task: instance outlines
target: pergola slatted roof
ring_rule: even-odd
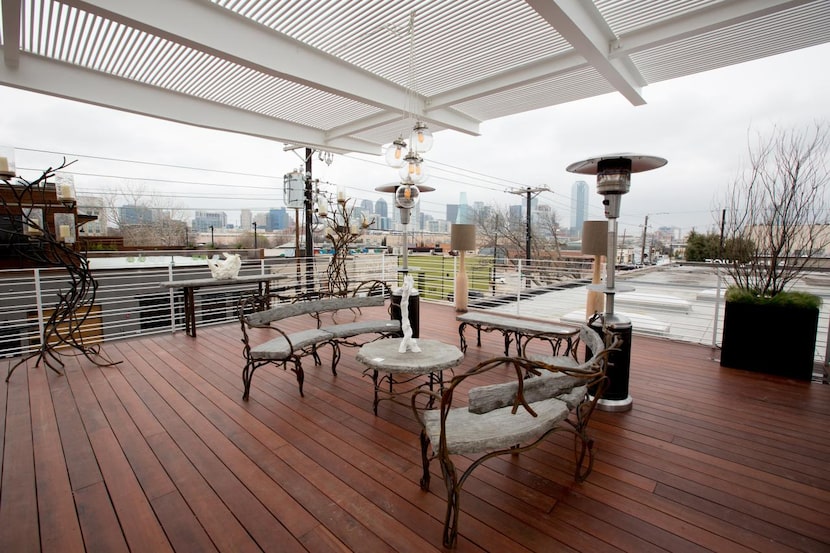
[[[642,87],[658,82],[830,41],[830,3],[825,0],[503,0],[416,0],[405,4],[389,0],[111,0],[2,0],[0,84],[172,120],[339,152],[380,153],[382,146],[413,125],[415,116],[428,122],[433,130],[452,129],[475,136],[482,121],[616,91],[634,105],[645,104]],[[415,11],[414,36],[409,33],[410,14]],[[415,51],[410,62],[410,38]]]

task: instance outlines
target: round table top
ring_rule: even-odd
[[[402,338],[385,338],[366,344],[362,346],[356,356],[356,360],[370,368],[380,371],[391,373],[395,372],[417,374],[425,374],[457,366],[462,360],[464,355],[458,347],[435,340],[425,339],[416,339],[421,351],[417,352],[408,351],[402,354],[398,351]]]

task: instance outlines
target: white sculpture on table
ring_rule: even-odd
[[[215,259],[208,259],[208,264],[213,278],[220,280],[234,279],[237,277],[241,267],[241,257],[237,254],[229,254],[224,251],[225,260]]]
[[[413,332],[409,318],[409,299],[414,285],[414,281],[412,275],[406,275],[403,280],[403,285],[401,295],[401,320],[403,335],[399,348],[399,353],[404,353],[408,351],[417,352],[421,352],[416,339],[412,337]]]

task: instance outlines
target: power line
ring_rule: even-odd
[[[152,166],[201,171],[213,173],[218,173],[239,176],[243,176],[259,178],[276,178],[275,175],[262,175],[251,173],[206,168],[156,162],[150,162],[141,160],[116,158],[77,153],[60,152],[21,147],[15,147],[16,150],[30,151],[30,152],[51,154],[58,155],[65,157],[75,157],[134,164]]]

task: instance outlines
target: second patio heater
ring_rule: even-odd
[[[614,313],[614,299],[616,293],[634,290],[629,286],[616,286],[615,281],[615,270],[617,247],[617,222],[620,212],[621,197],[630,190],[630,174],[662,167],[668,160],[659,157],[627,153],[618,153],[588,159],[573,163],[566,168],[567,171],[580,174],[591,174],[597,176],[597,192],[602,195],[605,216],[608,220],[608,233],[606,263],[606,283],[597,285],[590,285],[590,289],[602,292],[606,295],[605,307],[600,330],[603,336],[608,332],[618,333],[623,339],[621,350],[609,356],[608,372],[610,384],[604,396],[598,403],[598,408],[607,411],[626,411],[632,408],[633,400],[628,392],[629,384],[632,325],[629,319]]]

